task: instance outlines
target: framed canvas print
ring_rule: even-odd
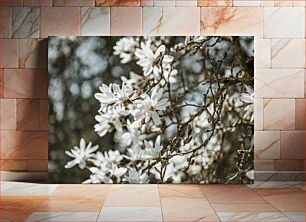
[[[49,92],[49,183],[130,183],[134,184],[155,183],[195,183],[199,184],[224,183],[251,183],[254,178],[253,162],[254,100],[254,38],[250,36],[158,36],[74,37],[49,37],[48,48]]]

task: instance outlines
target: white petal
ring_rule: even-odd
[[[152,114],[152,117],[154,124],[158,126],[159,124],[160,126],[160,118],[158,114],[156,113],[158,112],[152,112],[151,116]]]
[[[155,55],[155,59],[156,58],[165,52],[165,47],[166,46],[162,45],[156,50],[154,57]]]

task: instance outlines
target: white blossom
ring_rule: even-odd
[[[94,126],[95,132],[97,132],[100,137],[103,137],[106,133],[111,132],[115,129],[120,132],[124,129],[122,129],[122,124],[120,118],[123,117],[127,116],[129,113],[128,109],[127,111],[123,106],[115,106],[115,107],[108,109],[108,111],[106,113],[100,112],[99,115],[96,115],[95,118],[98,123]]]
[[[129,182],[131,184],[144,184],[149,182],[148,177],[149,176],[145,173],[141,173],[143,172],[141,170],[137,171],[137,170],[133,168],[129,170],[129,172],[128,176],[125,177],[125,181]]]
[[[109,105],[123,103],[129,100],[132,96],[134,92],[133,88],[130,85],[126,84],[126,78],[122,78],[122,83],[121,87],[117,84],[111,84],[108,86],[104,84],[100,87],[99,88],[101,92],[102,93],[97,93],[95,94],[95,98],[101,103],[101,107],[100,111],[102,110]]]
[[[92,142],[89,142],[87,146],[85,140],[82,138],[80,141],[79,147],[75,146],[74,148],[69,151],[64,152],[69,156],[75,159],[73,160],[68,162],[65,166],[65,168],[71,168],[78,164],[79,168],[84,169],[86,166],[86,161],[90,159],[91,158],[95,157],[95,154],[93,154],[99,147],[98,145],[92,146]]]
[[[141,66],[143,68],[144,74],[145,76],[149,76],[152,72],[155,78],[160,76],[161,72],[162,72],[163,68],[167,68],[173,60],[173,56],[167,55],[165,55],[165,49],[166,49],[164,45],[162,45],[153,53],[149,45],[147,45],[142,42],[141,44],[141,48],[137,48],[135,54],[138,60],[137,64]]]
[[[121,59],[121,63],[125,64],[126,63],[130,62],[132,60],[136,49],[137,43],[132,37],[124,37],[126,38],[122,38],[118,41],[117,41],[115,46],[113,47],[114,51],[114,55],[119,55],[119,56]]]
[[[163,147],[160,144],[160,136],[158,136],[156,140],[154,146],[152,141],[146,141],[146,140],[144,141],[145,147],[145,154],[147,158],[152,159],[153,159],[159,156],[160,155],[160,151],[161,151]]]
[[[158,112],[166,110],[166,109],[170,104],[170,103],[167,98],[161,99],[163,95],[163,89],[158,89],[158,87],[155,87],[152,91],[151,96],[144,94],[142,96],[143,100],[139,101],[137,106],[138,110],[138,111],[135,116],[136,119],[142,118],[143,116],[145,117],[145,121],[146,123],[150,121],[152,119],[155,125],[160,125],[160,118]]]

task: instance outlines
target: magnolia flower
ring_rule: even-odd
[[[135,52],[136,46],[137,46],[137,42],[131,37],[127,37],[129,38],[122,38],[118,41],[117,41],[115,46],[113,47],[114,51],[114,55],[119,55],[119,56],[121,59],[121,63],[125,64],[131,61]]]
[[[111,84],[108,86],[104,84],[100,87],[99,88],[101,92],[102,93],[97,93],[95,94],[95,98],[100,101],[101,105],[101,109],[98,111],[100,111],[105,107],[109,105],[123,103],[129,100],[133,94],[134,90],[133,89],[130,85],[126,84],[126,78],[122,78],[122,84],[121,89],[118,84]]]
[[[109,109],[106,113],[102,113],[102,112],[98,115],[95,116],[95,118],[98,123],[94,126],[95,132],[101,137],[103,137],[106,133],[111,132],[115,129],[120,132],[122,131],[122,124],[120,120],[120,118],[128,115],[129,113],[128,109],[127,111],[123,106],[116,106],[111,109]]]
[[[129,145],[136,146],[139,142],[139,141],[143,140],[144,135],[141,135],[140,126],[140,125],[139,121],[134,121],[132,124],[129,119],[128,121],[127,119],[127,131],[123,132],[117,131],[115,135],[114,140],[121,146],[131,146]]]
[[[151,47],[147,45],[142,42],[141,45],[141,49],[137,48],[135,54],[138,60],[137,64],[141,66],[143,68],[144,74],[145,76],[149,76],[153,71],[153,77],[159,77],[160,73],[161,73],[163,68],[167,68],[173,60],[173,56],[167,55],[165,55],[165,47],[166,46],[162,45],[153,53],[153,51],[149,48]]]
[[[145,154],[147,158],[152,159],[158,157],[163,147],[161,146],[160,145],[160,136],[158,136],[155,142],[155,144],[153,147],[153,143],[154,142],[150,141],[149,142],[145,140],[144,142],[145,146]]]
[[[163,89],[158,89],[157,85],[152,91],[151,96],[144,94],[142,96],[143,100],[141,100],[138,104],[138,112],[136,112],[135,117],[136,119],[140,119],[143,115],[145,117],[145,121],[146,123],[150,121],[150,119],[152,119],[155,125],[159,125],[161,121],[159,115],[157,111],[164,111],[170,104],[170,102],[165,98],[166,99],[161,99],[161,98],[163,94]]]
[[[137,171],[138,170],[134,169],[135,168],[129,170],[129,175],[127,176],[125,176],[125,181],[129,182],[131,184],[144,184],[149,182],[148,177],[149,176],[145,173],[143,173],[143,175],[141,170]]]
[[[250,121],[253,122],[254,120],[254,111],[253,113],[254,105],[254,90],[250,87],[246,85],[245,86],[247,93],[242,93],[241,96],[241,100],[246,103],[247,103],[246,107],[244,109],[245,112],[244,117],[245,118],[249,116],[250,116]]]
[[[96,156],[93,154],[99,147],[98,145],[92,146],[92,142],[89,142],[87,146],[86,145],[85,141],[83,138],[80,140],[80,144],[79,147],[75,146],[74,148],[69,151],[64,152],[69,156],[75,159],[73,160],[68,162],[65,166],[65,168],[71,168],[78,164],[79,168],[84,169],[86,166],[86,161]]]
[[[125,174],[127,170],[126,168],[118,167],[117,165],[113,164],[110,167],[105,169],[103,168],[92,167],[89,169],[91,172],[92,173],[89,179],[83,182],[84,183],[120,183],[121,179],[121,177]]]
[[[103,155],[99,150],[96,154],[95,159],[91,161],[97,166],[100,167],[106,167],[112,165],[113,163],[115,164],[119,164],[123,158],[123,157],[119,151],[118,150],[114,151],[112,150],[108,150],[110,151],[105,151]]]

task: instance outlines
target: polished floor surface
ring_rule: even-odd
[[[0,221],[110,221],[166,221],[177,222],[182,221],[186,222],[197,221],[247,221],[251,222],[260,221],[305,221],[305,188],[303,182],[256,182],[252,185],[126,185],[72,185],[68,184],[62,185],[52,185],[1,181]]]

